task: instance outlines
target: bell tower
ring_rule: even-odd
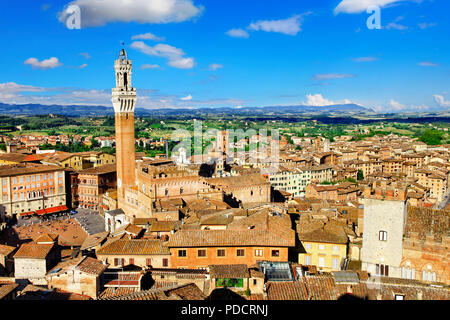
[[[125,49],[122,49],[118,58],[115,62],[115,69],[116,87],[112,89],[112,102],[114,107],[115,117],[116,153],[118,203],[119,209],[124,203],[124,199],[125,189],[135,185],[135,142],[134,119],[134,114],[136,98],[136,89],[132,87],[131,77],[132,75],[132,61],[128,59]]]

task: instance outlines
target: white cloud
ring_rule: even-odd
[[[44,88],[27,85],[21,85],[13,82],[9,82],[7,83],[0,83],[0,101],[7,103],[12,100],[16,99],[21,93],[38,92],[42,92],[46,90]]]
[[[204,9],[203,6],[196,6],[192,0],[93,0],[75,0],[66,5],[76,5],[80,7],[81,15],[81,28],[89,27],[102,26],[111,22],[126,22],[149,23],[161,23],[182,22],[192,19],[201,15]],[[59,21],[65,23],[68,17],[67,13],[64,11],[59,13]]]
[[[425,105],[415,106],[409,106],[402,104],[398,102],[393,99],[391,99],[389,103],[389,107],[384,111],[390,112],[388,111],[424,111],[429,109],[429,107]]]
[[[367,57],[362,57],[354,58],[353,61],[358,62],[369,62],[378,61],[379,59],[379,58],[371,56]]]
[[[371,6],[378,6],[382,8],[394,3],[400,2],[406,0],[342,0],[335,9],[334,12],[335,14],[344,13],[350,13],[348,14],[365,12]]]
[[[229,36],[239,38],[249,38],[249,33],[246,31],[242,29],[232,29],[228,31],[225,33]]]
[[[91,58],[90,54],[86,52],[83,52],[79,54],[81,55],[87,59],[90,59]]]
[[[209,70],[212,71],[213,71],[223,68],[223,66],[224,65],[220,64],[213,63],[209,65]]]
[[[166,44],[158,44],[154,46],[150,46],[141,41],[136,41],[131,44],[131,47],[140,51],[145,54],[151,56],[162,57],[168,59],[168,65],[175,68],[186,69],[190,69],[194,67],[195,63],[194,58],[188,57],[184,57],[185,54],[183,50]]]
[[[392,22],[388,24],[385,28],[385,29],[389,30],[393,29],[398,30],[404,30],[408,29],[408,27],[400,24],[394,23],[396,22]]]
[[[192,100],[193,96],[192,98],[192,95],[188,95],[188,96],[180,98],[180,100],[184,101],[188,101]]]
[[[443,96],[441,95],[435,95],[433,96],[435,101],[438,106],[443,107],[450,107],[450,101],[445,100]]]
[[[190,69],[194,67],[195,63],[195,62],[193,58],[181,58],[180,56],[180,58],[169,60],[168,65],[169,65],[175,68],[184,69]]]
[[[356,76],[352,74],[345,74],[331,73],[329,74],[316,74],[313,78],[313,80],[328,80],[337,79],[350,78]]]
[[[159,37],[151,33],[146,33],[144,34],[143,34],[132,36],[131,40],[148,40],[159,41],[163,41],[166,39],[163,37]]]
[[[427,67],[434,67],[438,66],[438,64],[428,61],[424,61],[417,64],[420,66]]]
[[[309,94],[306,96],[307,100],[307,101],[302,103],[303,105],[310,106],[327,106],[341,104],[349,104],[353,103],[350,100],[346,99],[339,101],[332,101],[327,99],[322,96],[322,94]]]
[[[418,25],[420,29],[424,29],[438,25],[435,23],[419,23]]]
[[[62,66],[62,63],[59,62],[58,58],[54,57],[44,60],[40,61],[33,57],[28,59],[23,63],[26,65],[30,65],[35,69],[53,69],[57,67]]]
[[[145,64],[141,66],[141,69],[155,69],[160,68],[160,66],[156,64]]]
[[[286,19],[274,20],[261,20],[254,23],[251,23],[248,27],[249,30],[256,31],[275,32],[294,36],[298,34],[301,30],[301,19],[303,15],[295,15],[290,18]]]

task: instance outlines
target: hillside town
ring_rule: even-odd
[[[116,86],[112,91],[115,119],[115,137],[96,137],[101,146],[116,149],[114,154],[99,151],[67,152],[39,148],[43,145],[92,143],[93,137],[70,136],[0,136],[7,149],[0,155],[0,178],[2,189],[0,200],[0,299],[13,300],[213,300],[226,298],[240,300],[336,300],[347,298],[366,300],[450,300],[450,205],[449,201],[450,171],[450,144],[429,145],[414,138],[395,134],[377,135],[358,140],[344,134],[333,139],[285,134],[279,137],[251,134],[241,139],[232,138],[229,131],[218,131],[211,149],[200,155],[192,155],[184,148],[150,157],[135,149],[142,141],[135,137],[135,120],[136,90],[131,84],[132,63],[123,49],[115,63]],[[167,147],[169,143],[162,141],[146,141]]]

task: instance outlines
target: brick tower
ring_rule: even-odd
[[[118,58],[115,62],[115,67],[116,87],[112,89],[112,101],[115,113],[116,154],[117,177],[118,193],[118,206],[121,207],[124,203],[124,199],[125,189],[135,186],[135,147],[134,114],[136,98],[136,89],[132,87],[131,77],[132,73],[132,61],[128,59],[125,49],[122,49]]]

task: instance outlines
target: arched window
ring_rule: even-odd
[[[183,194],[184,192],[184,190],[181,186],[180,190],[180,194]]]
[[[167,189],[165,189],[165,196],[168,196],[169,194],[169,190]]]

